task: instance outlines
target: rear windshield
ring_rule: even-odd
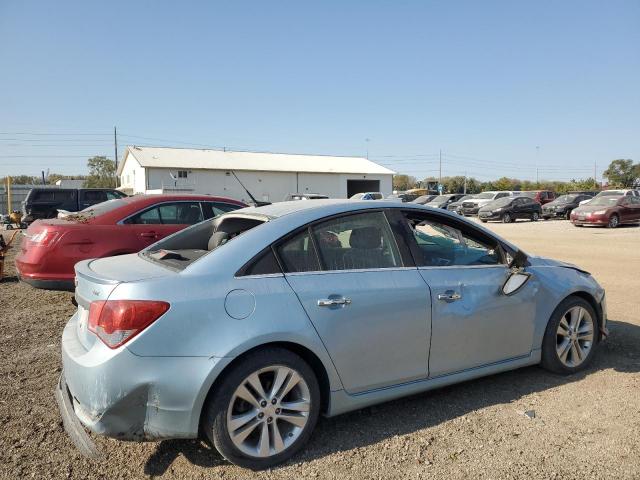
[[[149,260],[160,264],[174,270],[182,270],[211,251],[221,248],[238,236],[251,229],[268,221],[268,217],[231,214],[225,214],[210,220],[199,223],[178,232],[162,240],[142,251],[140,255]]]
[[[503,197],[494,201],[487,205],[487,207],[497,207],[504,206],[509,204],[514,200],[513,197]]]
[[[79,212],[68,215],[63,219],[70,221],[74,221],[78,222],[87,221],[94,218],[124,206],[128,203],[122,199],[115,199],[113,200],[108,200],[104,202],[93,205]]]
[[[69,200],[75,197],[76,191],[72,190],[39,189],[34,189],[31,194],[29,200],[33,202],[52,202],[50,201],[63,202]]]
[[[577,195],[563,195],[559,197],[555,200],[559,203],[568,203],[573,201],[579,196]]]

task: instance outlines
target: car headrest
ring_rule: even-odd
[[[349,243],[352,248],[365,249],[372,249],[381,247],[381,242],[382,238],[381,231],[379,228],[371,226],[372,227],[366,227],[356,228],[352,230],[349,240]]]
[[[229,239],[229,233],[221,231],[217,231],[212,234],[209,240],[208,245],[208,250],[210,251],[226,243]]]

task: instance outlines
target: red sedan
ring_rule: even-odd
[[[636,224],[640,223],[640,197],[634,196],[618,196],[606,195],[604,196],[597,196],[593,199],[581,205],[572,211],[570,217],[571,221],[575,226],[590,225],[598,225],[613,228],[623,224]]]
[[[186,227],[226,212],[245,207],[243,203],[232,199],[202,195],[142,195],[103,202],[61,219],[38,220],[30,225],[26,232],[21,247],[21,252],[16,259],[16,266],[20,279],[38,288],[74,290],[74,264],[85,259],[134,253],[169,235]]]

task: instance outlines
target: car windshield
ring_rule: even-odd
[[[619,196],[624,195],[624,192],[622,191],[616,190],[613,190],[609,191],[603,191],[598,194],[597,197],[608,196]]]
[[[618,194],[617,196],[608,195],[602,196],[597,197],[587,203],[590,206],[605,206],[610,207],[616,205],[618,201],[622,196]]]
[[[449,199],[450,197],[450,195],[439,195],[430,201],[429,203],[440,203],[445,201]]]
[[[490,208],[499,207],[505,206],[511,203],[513,199],[513,197],[503,197],[501,198],[489,203],[486,207]]]
[[[473,198],[477,198],[473,195],[466,195],[464,196],[457,201],[460,202],[475,199]]]
[[[535,198],[538,192],[534,191],[524,191],[519,193],[522,194],[520,195],[530,198]]]
[[[475,196],[475,199],[490,199],[494,198],[495,194],[496,193],[488,192],[484,192]]]
[[[573,201],[577,198],[578,195],[562,195],[556,199],[556,202],[561,203],[569,203]]]
[[[350,199],[359,200],[363,198],[365,194],[363,193],[358,193],[350,197]]]

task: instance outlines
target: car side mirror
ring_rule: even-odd
[[[510,263],[509,262],[510,273],[502,287],[502,294],[509,296],[515,294],[525,285],[531,276],[531,274],[523,270],[527,263],[527,255],[519,249],[514,255]]]

